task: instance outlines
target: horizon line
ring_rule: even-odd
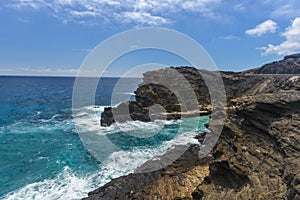
[[[27,74],[23,75],[17,75],[19,74],[13,75],[1,75],[0,73],[0,77],[39,77],[52,78],[50,77],[57,78],[78,78],[76,77],[81,78],[122,78],[122,76],[104,76],[100,77],[94,76],[85,76],[63,75],[25,75]],[[141,77],[124,77],[127,78],[143,78]]]

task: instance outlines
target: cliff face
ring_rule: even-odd
[[[208,158],[200,159],[198,157],[199,146],[193,144],[182,156],[171,165],[163,169],[148,173],[137,173],[115,179],[109,183],[98,189],[89,193],[89,197],[85,198],[94,200],[99,199],[103,200],[126,199],[174,199],[178,197],[186,197],[191,196],[192,192],[197,189],[197,187],[209,173]]]
[[[197,103],[199,103],[197,111],[203,114],[210,114],[212,107],[208,88],[203,78],[203,75],[210,83],[214,83],[215,74],[204,70],[198,71],[197,69],[190,67],[178,67],[171,70],[167,68],[148,72],[144,74],[143,82],[135,92],[136,101],[125,102],[121,104],[116,108],[106,108],[101,117],[101,126],[109,126],[117,121],[120,122],[124,122],[130,119],[150,122],[152,117],[150,111],[151,106],[158,104],[162,106],[165,111],[165,116],[157,116],[153,119],[160,119],[164,118],[169,119],[180,119],[182,114],[181,111],[182,105],[178,100],[175,93],[163,84],[171,84],[170,87],[175,88],[179,88],[179,93],[188,97],[190,92],[184,87],[182,87],[182,78],[174,78],[174,76],[168,76],[175,71],[189,81],[190,87],[195,93]],[[257,95],[277,92],[283,90],[283,91],[294,90],[299,90],[300,86],[300,81],[297,75],[290,74],[273,76],[262,74],[256,74],[254,73],[267,72],[271,72],[273,67],[272,63],[263,66],[264,70],[257,70],[250,73],[250,71],[240,73],[224,72],[220,72],[226,91],[227,104],[231,105],[232,101],[231,100],[239,97],[251,95]],[[300,64],[299,67],[295,66],[295,70],[291,70],[284,68],[280,68],[280,70],[287,70],[289,74],[293,71],[300,73]],[[191,105],[195,100],[187,98],[185,104]],[[287,62],[286,60],[281,62]],[[166,82],[165,80],[171,80]]]
[[[185,97],[184,102],[185,105],[192,105],[196,103],[195,108],[198,112],[209,114],[211,110],[211,105],[208,89],[202,77],[202,75],[205,75],[210,72],[204,72],[200,73],[197,69],[189,67],[182,67],[178,68],[168,68],[147,72],[144,74],[143,83],[141,83],[135,92],[136,101],[125,102],[121,104],[116,108],[106,108],[101,117],[101,126],[109,126],[116,121],[121,122],[128,120],[128,117],[133,120],[138,120],[148,122],[154,119],[178,119],[182,116],[177,113],[181,113],[183,107],[176,95],[179,94]],[[151,107],[156,104],[160,105],[164,111],[165,115],[159,116],[151,116]],[[195,99],[189,98],[192,91],[196,94]],[[208,78],[212,79],[215,76],[207,75]],[[199,105],[196,101],[201,102]],[[187,109],[187,110],[191,111],[191,109]]]
[[[163,169],[148,173],[131,174],[114,180],[102,187],[90,193],[88,199],[224,199],[288,199],[295,200],[300,198],[300,76],[296,75],[281,76],[274,76],[254,75],[248,72],[239,73],[221,72],[227,95],[227,113],[224,127],[218,143],[208,156],[199,160],[197,153],[199,149],[199,145],[193,145],[174,163]],[[197,92],[197,97],[200,103],[199,110],[210,110],[210,102],[204,94],[208,89],[203,86],[203,82],[196,69],[184,67],[176,69],[186,77]],[[157,93],[153,93],[153,89],[138,89],[136,93],[139,97],[147,96],[138,100],[142,102],[154,98],[156,103],[162,103],[160,98],[153,97],[162,91],[155,89]],[[145,73],[145,80],[151,78],[160,71]],[[285,63],[290,59],[298,59],[298,54],[285,57]],[[268,72],[274,70],[266,68],[258,72],[256,68],[256,73]],[[133,113],[138,113],[134,107]],[[142,116],[148,116],[146,111]],[[203,139],[199,136],[199,142]],[[295,70],[300,68],[296,65]],[[169,94],[170,99],[174,98]],[[170,102],[175,103],[175,99]],[[140,104],[136,102],[132,104]]]
[[[215,159],[209,164],[209,169],[210,173],[193,193],[195,199],[295,199],[300,197],[300,130],[300,91],[287,91],[277,93],[243,97],[235,99],[236,104],[234,108],[229,109],[225,126],[218,144],[213,154]]]

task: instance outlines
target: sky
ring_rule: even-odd
[[[245,0],[241,1],[235,0],[1,0],[0,5],[0,75],[33,75],[66,76],[75,75],[86,57],[99,43],[118,33],[136,28],[151,27],[167,28],[178,31],[192,38],[205,48],[220,70],[233,71],[239,71],[260,66],[271,61],[280,60],[286,55],[300,52],[300,5],[297,0]],[[136,52],[120,59],[112,65],[111,70],[106,76],[120,76],[134,65],[150,62],[155,62],[175,66],[186,65],[185,61],[165,52],[155,51]]]

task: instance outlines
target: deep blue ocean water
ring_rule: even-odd
[[[88,192],[106,183],[112,179],[129,173],[148,159],[158,154],[162,154],[172,145],[190,142],[194,136],[205,129],[203,125],[208,121],[208,117],[201,117],[198,129],[178,132],[177,130],[180,122],[160,121],[147,123],[139,122],[123,123],[123,128],[129,131],[159,132],[155,136],[145,139],[135,138],[111,127],[107,128],[99,128],[99,131],[105,132],[113,143],[121,148],[106,160],[101,162],[95,159],[86,149],[81,141],[74,124],[72,109],[72,92],[75,78],[69,77],[0,77],[0,186],[0,199],[79,199],[86,196]],[[96,104],[82,109],[85,113],[83,122],[90,128],[89,121],[99,120],[104,107],[111,105],[111,95],[118,78],[103,78],[100,82],[96,94]],[[127,99],[133,92],[129,89],[135,87],[142,81],[139,79],[128,79],[128,83],[123,85],[119,92],[119,100]],[[186,119],[188,123],[198,123],[199,118]],[[89,111],[97,114],[96,118],[89,115]]]

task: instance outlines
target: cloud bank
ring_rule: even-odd
[[[196,13],[205,18],[214,18],[216,15],[215,10],[215,6],[219,5],[223,0],[47,0],[14,0],[6,6],[19,10],[28,9],[40,10],[47,9],[51,11],[53,16],[60,18],[65,23],[71,22],[86,23],[88,24],[92,22],[95,23],[104,22],[104,23],[112,21],[122,23],[133,23],[151,26],[162,26],[171,23],[172,15],[177,15],[182,12],[189,12]]]

